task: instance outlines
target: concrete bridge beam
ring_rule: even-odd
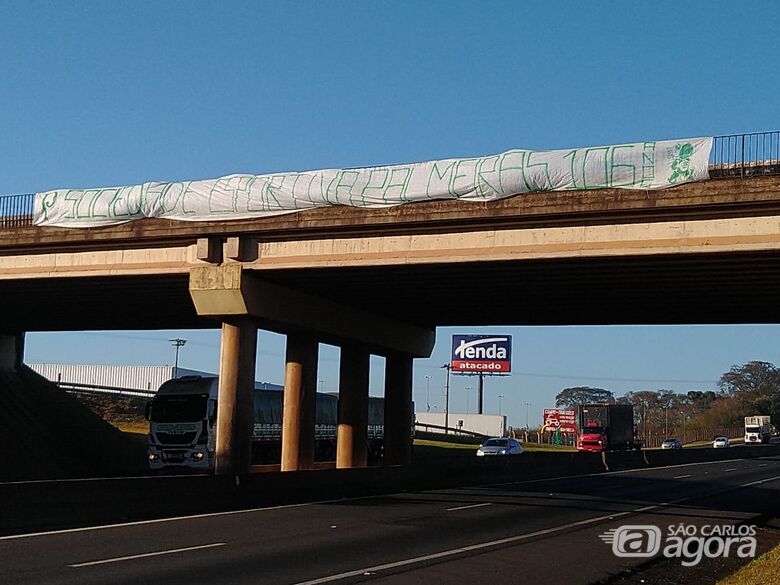
[[[367,463],[368,431],[368,397],[370,358],[369,352],[362,347],[354,345],[346,345],[341,348],[339,387],[338,418],[336,460],[336,468],[366,467]]]
[[[261,328],[282,333],[304,333],[316,335],[319,340],[337,345],[356,343],[366,346],[370,351],[382,355],[392,352],[398,352],[417,357],[429,357],[435,341],[435,329],[405,323],[321,297],[277,285],[249,275],[240,264],[194,267],[190,274],[189,291],[198,315],[217,318],[244,316],[252,318]]]

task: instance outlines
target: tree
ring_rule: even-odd
[[[760,361],[752,361],[740,366],[734,364],[729,372],[722,374],[718,386],[732,397],[745,393],[774,394],[780,389],[780,371],[772,363]]]
[[[556,408],[565,408],[570,409],[575,407],[580,404],[614,402],[614,396],[613,392],[605,389],[589,387],[571,387],[561,390],[556,397]]]
[[[735,399],[734,416],[740,415],[769,414],[776,422],[780,416],[780,371],[772,363],[760,361],[752,361],[740,366],[734,364],[729,371],[721,376],[718,387],[730,397]]]

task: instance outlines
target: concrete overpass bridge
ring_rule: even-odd
[[[778,323],[777,297],[780,290],[780,132],[716,138],[710,169],[711,180],[655,191],[609,189],[525,194],[493,202],[434,201],[381,209],[334,207],[260,219],[195,223],[148,219],[89,230],[31,226],[32,196],[11,196],[0,203],[0,293],[7,354],[21,332],[34,331],[222,327],[219,469],[227,472],[247,467],[248,390],[254,370],[257,327],[288,334],[282,469],[300,469],[311,465],[317,341],[342,346],[341,401],[338,466],[363,466],[369,353],[386,355],[387,459],[392,463],[408,462],[409,448],[403,429],[411,417],[412,359],[430,355],[437,325]]]

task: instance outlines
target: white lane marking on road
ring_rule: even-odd
[[[673,477],[673,479],[680,479],[690,477],[693,475],[691,474],[684,474],[686,475],[681,475]]]
[[[493,504],[488,502],[489,503],[484,503],[469,505],[462,506],[450,508],[449,508],[445,511],[455,511],[476,508],[480,507],[489,506]]]
[[[550,482],[564,479],[568,480],[592,477],[608,476],[634,473],[649,472],[657,470],[661,470],[693,466],[706,465],[712,465],[742,461],[741,459],[730,459],[732,460],[710,461],[700,462],[644,468],[607,472],[603,472],[544,478],[529,480],[524,480],[489,484],[485,484],[472,487],[498,487],[512,485],[530,484],[544,482]]]
[[[488,548],[521,541],[566,530],[572,528],[585,526],[607,520],[609,521],[630,515],[667,507],[693,500],[729,492],[744,487],[780,480],[780,475],[769,478],[763,479],[732,487],[727,488],[708,494],[691,496],[657,504],[650,505],[623,512],[614,513],[520,535],[439,552],[422,556],[355,570],[297,583],[294,585],[317,585],[405,566]]]
[[[621,517],[631,512],[624,512],[605,516],[597,517],[552,528],[507,538],[458,548],[422,556],[333,575],[298,583],[294,585],[316,585],[377,572],[390,569],[448,557],[459,554],[520,541],[556,532],[570,528],[587,525],[604,520]]]
[[[187,520],[270,511],[334,503],[341,503],[389,497],[394,494],[383,494],[379,495],[365,496],[349,498],[340,498],[295,504],[261,507],[239,510],[198,514],[111,524],[84,527],[4,536],[0,536],[0,541],[65,534],[114,528],[118,528]],[[734,459],[711,462],[700,462],[620,471],[558,476],[554,477],[498,483],[482,484],[470,487],[475,488],[487,488],[516,485],[532,484],[542,482],[551,482],[563,479],[569,480],[600,476],[606,476],[691,466],[708,465],[741,461],[740,459]],[[777,460],[770,458],[761,458],[773,461]]]
[[[731,468],[729,469],[725,469],[724,472],[729,472],[737,470],[737,468]]]
[[[73,568],[78,568],[117,562],[163,555],[172,554],[196,550],[225,546],[227,543],[221,542],[219,543],[215,543],[190,547],[160,551],[128,556],[118,557],[68,565]]]

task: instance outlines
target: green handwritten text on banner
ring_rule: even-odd
[[[247,219],[334,205],[375,208],[438,199],[460,199],[470,201],[489,201],[532,191],[557,191],[613,188],[636,189],[658,189],[708,178],[708,163],[712,142],[711,137],[680,140],[651,142],[553,151],[511,150],[497,155],[378,167],[251,175],[238,174],[210,180],[166,183],[150,182],[132,186],[88,189],[61,189],[35,194],[35,224],[71,227],[105,226],[148,217],[195,221]]]

